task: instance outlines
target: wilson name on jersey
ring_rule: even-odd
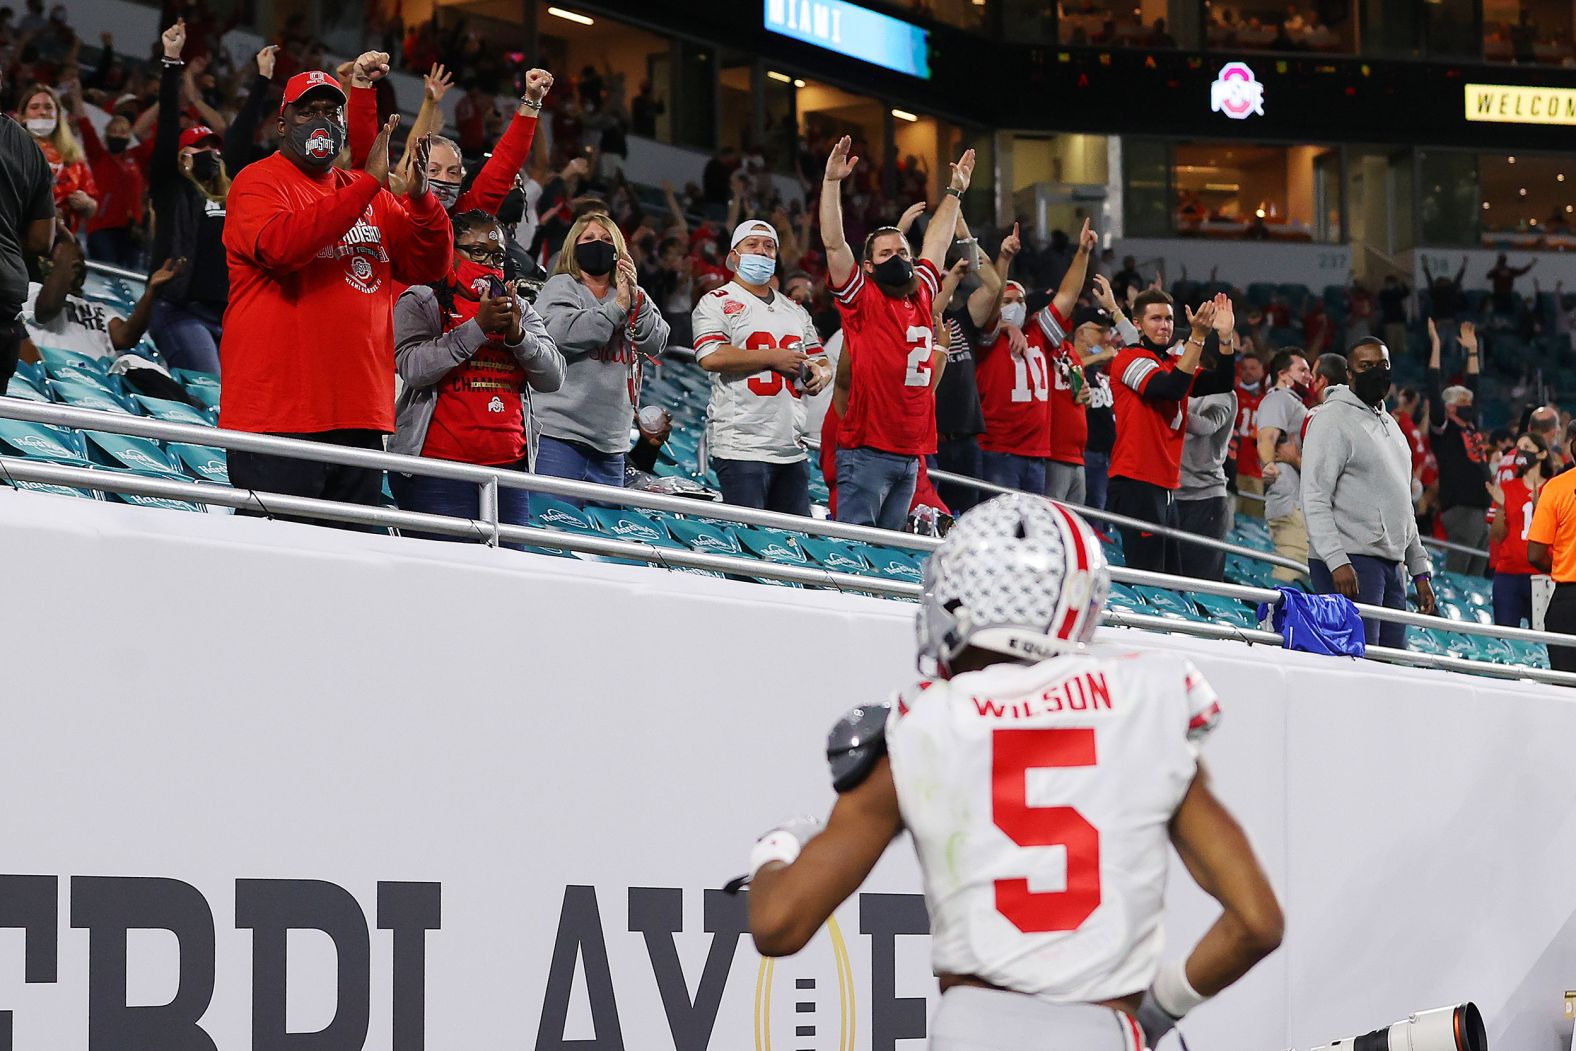
[[[1198,744],[1219,719],[1219,700],[1191,662],[1171,654],[1068,655],[1030,666],[1001,664],[906,692],[893,704],[886,735],[901,813],[918,852],[931,924],[933,964],[936,974],[974,975],[1005,988],[1057,1002],[1094,1002],[1141,992],[1152,983],[1163,947],[1162,914],[1168,859],[1168,825],[1197,770]]]
[[[712,389],[707,411],[707,443],[710,454],[721,458],[786,463],[802,460],[806,454],[800,440],[806,431],[806,409],[795,379],[769,369],[753,373],[711,373]],[[822,344],[807,312],[788,297],[774,291],[766,302],[732,281],[700,298],[692,314],[696,358],[702,361],[726,344],[749,352],[799,347],[807,354],[820,354]]]

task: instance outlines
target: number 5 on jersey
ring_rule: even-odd
[[[1095,732],[1092,728],[1000,729],[992,734],[992,795],[994,824],[1021,847],[1063,846],[1065,850],[1065,891],[1031,892],[1027,878],[995,880],[996,910],[1025,934],[1075,931],[1101,903],[1099,832],[1074,807],[1029,805],[1027,776],[1031,770],[1065,767],[1092,767],[1096,765]]]

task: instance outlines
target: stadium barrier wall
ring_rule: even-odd
[[[834,719],[912,679],[912,604],[279,523],[174,513],[0,490],[0,538],[9,600],[0,606],[6,665],[0,930],[0,1048],[159,1047],[661,1049],[918,1049],[934,999],[916,869],[903,841],[802,956],[765,964],[743,936],[743,904],[715,890],[741,870],[753,837],[783,817],[831,804],[821,746]],[[1576,974],[1573,900],[1576,707],[1559,689],[1108,629],[1108,644],[1186,650],[1222,694],[1226,716],[1205,752],[1219,791],[1245,824],[1288,909],[1288,936],[1279,954],[1184,1024],[1192,1047],[1279,1051],[1366,1031],[1417,1010],[1474,998],[1498,1047],[1550,1051],[1571,1041],[1561,995]],[[1172,954],[1184,951],[1215,914],[1175,863],[1167,922]]]

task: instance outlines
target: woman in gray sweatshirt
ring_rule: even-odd
[[[537,473],[622,487],[625,455],[629,448],[640,388],[642,357],[657,358],[666,348],[670,331],[657,306],[637,286],[637,271],[616,223],[606,214],[592,213],[578,219],[567,234],[554,274],[544,285],[534,304],[546,322],[547,330],[567,362],[567,376],[558,390],[538,396],[535,405],[543,432],[535,468]]]

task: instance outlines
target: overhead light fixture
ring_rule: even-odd
[[[1558,173],[1557,176],[1557,182],[1564,182],[1566,178],[1565,173]]]
[[[1572,214],[1570,213],[1576,212],[1576,206],[1570,205],[1572,204],[1567,204],[1564,209],[1567,214]]]
[[[1483,201],[1482,204],[1482,210],[1489,210],[1491,206],[1489,201]]]
[[[1527,190],[1524,186],[1518,190],[1519,196],[1523,197],[1527,196]]]
[[[792,81],[795,88],[804,88],[807,86],[805,80],[796,78]]]
[[[916,122],[920,119],[917,115],[904,110],[893,108],[890,113],[895,117],[910,122]]]
[[[1507,156],[1507,163],[1512,164],[1516,163],[1516,156]]]
[[[593,18],[582,14],[557,7],[548,7],[548,14],[585,26],[591,26],[595,24]]]
[[[783,73],[772,70],[768,70],[766,75],[770,78],[783,83],[792,83],[794,79]]]

